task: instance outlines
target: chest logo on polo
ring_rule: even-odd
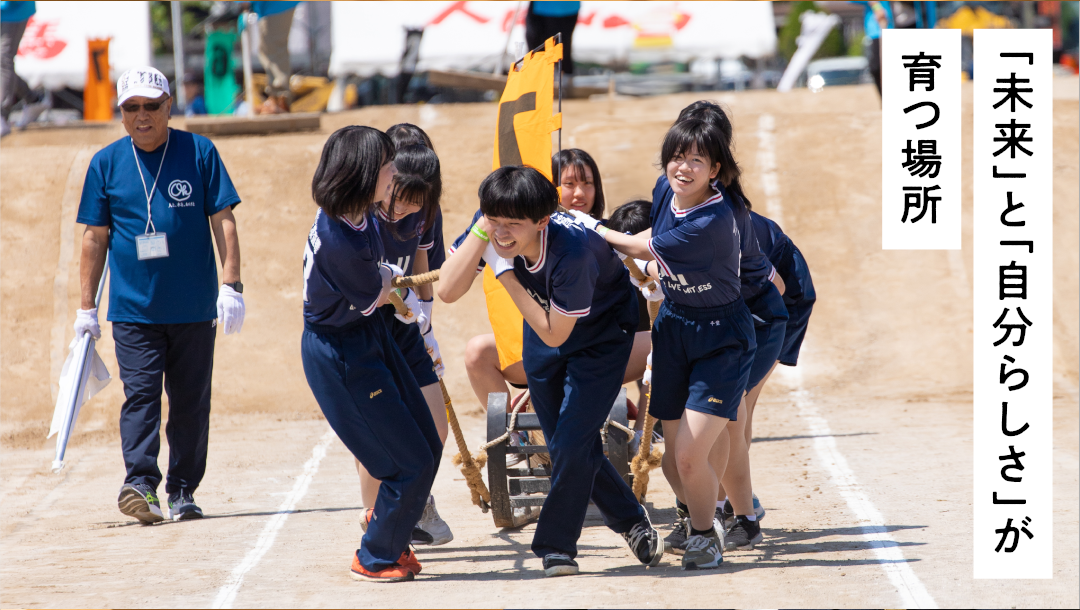
[[[548,300],[543,298],[529,287],[525,287],[527,294],[543,308],[546,312],[550,313],[550,305]]]
[[[171,208],[194,207],[196,203],[188,200],[192,194],[193,190],[189,181],[177,179],[172,181],[169,185],[167,190],[168,194],[175,202],[168,205]]]
[[[372,399],[377,396],[381,394],[383,390],[382,389],[378,389],[370,394],[369,399]]]
[[[723,404],[723,401],[714,397],[709,397],[708,400],[709,403],[714,403]]]

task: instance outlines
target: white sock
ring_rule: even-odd
[[[746,515],[745,518],[750,521],[756,521],[757,519],[755,514],[749,514],[751,515]]]
[[[718,500],[716,503],[716,508],[723,509],[727,501],[726,497],[724,500]]]

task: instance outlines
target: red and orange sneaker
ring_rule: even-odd
[[[414,575],[418,575],[421,571],[422,567],[413,551],[409,549],[402,554],[396,563],[413,572]]]
[[[362,581],[385,582],[400,582],[413,580],[414,576],[414,572],[411,566],[404,566],[399,563],[394,564],[376,572],[369,571],[360,564],[358,556],[354,553],[350,574],[353,579]],[[415,571],[419,572],[419,563]]]

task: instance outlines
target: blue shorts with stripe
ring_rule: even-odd
[[[384,319],[388,330],[392,338],[399,348],[418,384],[422,388],[439,382],[433,361],[427,351],[426,346],[417,324],[400,322],[395,316],[395,309],[393,305],[386,305],[379,308],[378,312]]]
[[[686,409],[735,420],[741,399],[746,389],[757,345],[751,313],[742,299],[738,299],[728,304],[707,308],[686,307],[663,301],[652,331],[653,359],[652,389],[648,412],[661,420],[679,420]]]
[[[772,282],[768,282],[763,291],[747,302],[754,322],[757,347],[746,388],[751,390],[762,381],[776,362],[783,348],[789,314],[780,292]]]

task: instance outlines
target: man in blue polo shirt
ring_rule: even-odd
[[[170,409],[166,432],[171,449],[166,484],[171,519],[180,520],[203,516],[192,495],[204,475],[206,465],[215,326],[221,323],[226,334],[240,331],[244,316],[238,239],[232,208],[241,202],[212,142],[198,135],[167,128],[172,104],[168,82],[159,71],[149,67],[131,69],[119,78],[116,88],[124,126],[129,135],[100,150],[90,162],[76,222],[87,225],[83,234],[80,272],[82,297],[75,324],[76,337],[88,332],[100,338],[94,297],[108,253],[110,280],[108,319],[112,324],[117,359],[126,397],[120,415],[120,434],[127,473],[118,501],[120,511],[146,524],[164,520],[156,490],[163,476],[157,466],[162,388],[168,394]],[[224,284],[218,287],[211,232],[222,262]]]

